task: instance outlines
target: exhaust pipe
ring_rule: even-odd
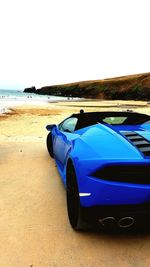
[[[117,225],[121,228],[127,228],[133,225],[135,221],[133,217],[124,217],[120,219],[117,223]]]
[[[111,217],[104,217],[106,218],[99,219],[99,223],[104,227],[105,225],[106,227],[109,226],[117,225],[120,228],[126,228],[130,227],[134,224],[135,220],[133,217],[125,217],[121,218],[118,222],[116,219],[117,218]]]
[[[113,217],[104,217],[106,218],[99,219],[99,221],[103,227],[104,226],[110,225],[115,222],[116,223],[117,222],[115,218]]]

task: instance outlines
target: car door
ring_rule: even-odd
[[[53,148],[55,157],[60,163],[64,165],[64,164],[66,157],[67,153],[71,146],[71,141],[76,138],[74,132],[75,126],[76,128],[77,120],[79,120],[75,117],[72,117],[67,119],[58,125],[59,126],[55,128],[55,132],[56,132],[53,142]]]

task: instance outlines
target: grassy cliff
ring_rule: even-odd
[[[34,89],[34,93],[60,96],[74,97],[78,97],[98,99],[113,99],[111,100],[119,99],[130,100],[128,99],[143,100],[150,100],[150,73],[146,73],[142,74],[132,75],[100,80],[90,81],[77,82],[68,84],[57,85],[51,86],[46,86],[39,89]],[[26,92],[30,92],[30,88],[28,88],[23,91]],[[33,93],[33,87],[32,88],[31,87]]]

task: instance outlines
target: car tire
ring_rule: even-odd
[[[54,158],[53,150],[52,137],[51,132],[47,135],[47,139],[46,142],[48,151],[51,157]]]
[[[67,172],[66,188],[67,194],[67,207],[69,220],[71,225],[74,230],[82,230],[86,228],[86,227],[82,218],[82,212],[80,204],[79,193],[78,188],[76,175],[75,170],[72,164],[69,165]]]

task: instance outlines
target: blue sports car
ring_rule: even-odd
[[[81,109],[80,113],[71,115],[58,125],[47,125],[48,134],[47,139],[47,146],[50,156],[55,159],[58,169],[66,188],[67,196],[67,205],[69,220],[72,227],[77,230],[82,229],[91,225],[98,225],[102,227],[130,228],[144,224],[150,224],[150,116],[143,114],[132,112],[85,112]]]

